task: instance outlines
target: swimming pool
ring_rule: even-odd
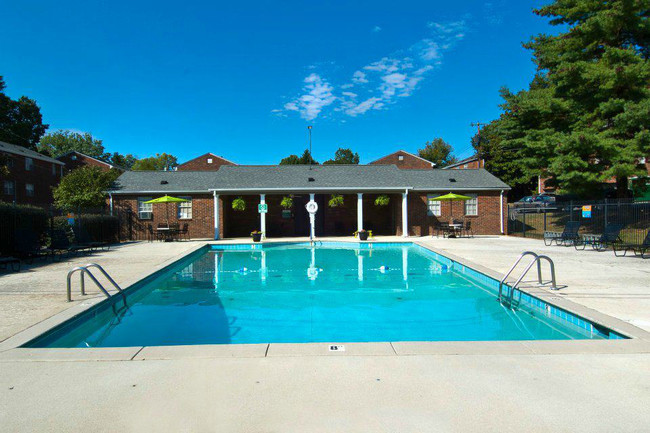
[[[336,342],[540,340],[624,338],[615,333],[523,293],[519,307],[511,310],[497,301],[498,281],[415,244],[343,243],[319,243],[313,248],[307,243],[236,245],[212,245],[190,255],[130,289],[125,299],[115,296],[28,343],[24,347],[109,347],[211,344]]]

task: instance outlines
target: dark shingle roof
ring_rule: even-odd
[[[285,165],[283,166],[224,166],[215,172],[191,171],[163,172],[157,171],[139,171],[125,172],[116,182],[113,192],[120,193],[166,193],[223,191],[256,191],[260,192],[277,190],[299,192],[330,190],[335,191],[351,190],[360,191],[378,190],[393,191],[406,189],[427,190],[509,189],[507,185],[483,169],[455,171],[431,170],[401,170],[393,165],[315,165],[310,169],[308,165]]]
[[[0,152],[5,152],[31,158],[53,163],[60,165],[64,165],[62,162],[32,150],[28,149],[24,147],[0,141]]]

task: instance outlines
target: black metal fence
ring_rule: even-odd
[[[18,253],[34,252],[49,246],[56,233],[64,233],[71,243],[86,243],[91,242],[114,243],[120,241],[120,223],[118,218],[111,215],[107,208],[93,208],[77,209],[73,211],[61,211],[53,207],[39,207],[11,204],[13,203],[0,202],[0,252],[9,255],[21,255]]]
[[[587,234],[601,234],[607,224],[616,223],[621,224],[625,227],[621,232],[621,237],[625,242],[636,243],[641,243],[650,228],[650,201],[634,203],[631,199],[617,199],[610,200],[574,201],[559,203],[552,203],[545,207],[532,204],[522,205],[510,203],[508,211],[508,229],[510,235],[542,239],[545,231],[552,231],[561,232],[568,221],[581,221],[580,233]]]

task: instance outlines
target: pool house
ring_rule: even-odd
[[[121,175],[109,192],[110,211],[120,218],[121,235],[123,239],[147,239],[152,227],[165,223],[187,225],[191,238],[220,238],[248,237],[253,230],[261,230],[268,238],[309,236],[310,224],[305,204],[311,200],[318,204],[315,227],[316,236],[351,236],[356,230],[370,230],[376,235],[421,236],[435,234],[438,223],[459,220],[470,223],[474,234],[504,235],[506,228],[508,185],[484,169],[466,170],[419,169],[401,170],[394,165],[301,165],[255,166],[234,165],[221,167],[216,171],[129,171]],[[166,194],[185,199],[183,203],[150,204],[145,202]],[[457,202],[437,201],[437,197],[451,192],[468,196],[470,200]]]

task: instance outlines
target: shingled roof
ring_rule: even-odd
[[[266,192],[281,191],[285,192],[336,191],[402,191],[406,189],[451,191],[456,190],[494,190],[509,189],[508,185],[483,169],[456,171],[430,170],[399,170],[395,165],[315,165],[311,167],[307,165],[284,165],[280,166],[224,166],[216,172],[190,171],[134,171],[126,172],[119,177],[110,192],[118,194],[149,193],[191,193],[216,191],[223,193]]]

